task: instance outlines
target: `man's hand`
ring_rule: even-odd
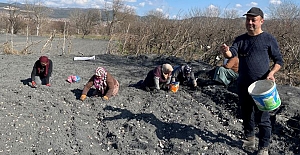
[[[49,83],[47,84],[45,85],[49,87],[52,85]]]
[[[220,52],[223,53],[227,53],[225,52],[229,51],[229,45],[228,47],[225,43],[221,45],[220,48]]]
[[[221,45],[220,48],[220,53],[222,53],[223,54],[225,58],[229,58],[233,55],[232,54],[229,50],[229,45],[228,47],[225,43]]]

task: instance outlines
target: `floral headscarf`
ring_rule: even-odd
[[[94,84],[95,88],[101,91],[102,93],[103,95],[104,93],[104,89],[107,85],[106,81],[107,77],[107,73],[106,71],[103,67],[99,67],[95,70],[95,74],[96,76],[94,78]]]

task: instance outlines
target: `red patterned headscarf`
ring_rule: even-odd
[[[94,79],[94,84],[95,88],[101,91],[102,93],[103,94],[104,94],[104,90],[107,85],[106,81],[107,75],[107,71],[102,67],[98,67],[95,71],[95,75],[96,75]],[[98,77],[98,78],[96,77],[97,75]]]
[[[44,76],[47,76],[48,74],[49,64],[49,60],[47,56],[41,56],[39,59],[40,63],[46,63]],[[40,74],[40,69],[42,68],[38,67],[38,71]]]

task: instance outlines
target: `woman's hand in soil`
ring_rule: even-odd
[[[85,100],[87,96],[83,94],[82,94],[80,98],[81,101],[84,101]]]

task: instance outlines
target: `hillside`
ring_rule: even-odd
[[[52,10],[50,14],[49,15],[50,18],[59,19],[69,18],[70,15],[72,11],[80,9],[80,10],[85,11],[90,10],[87,8],[88,9],[80,8],[61,8],[51,7],[50,9]],[[6,3],[0,3],[0,13],[1,11],[5,11],[4,8],[8,6],[12,6],[20,8],[24,10],[27,7],[23,4],[19,3],[12,3],[14,4]],[[101,11],[102,20],[107,19],[107,13],[102,10]],[[109,11],[109,17],[111,17],[112,13],[112,12]]]

